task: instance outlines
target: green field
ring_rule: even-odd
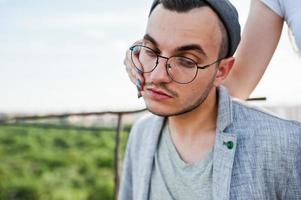
[[[18,126],[6,125],[0,127],[0,200],[103,200],[109,200],[113,198],[114,182],[113,164],[114,150],[114,140],[115,134],[114,130],[89,130],[71,129],[46,128],[31,126]],[[122,149],[124,150],[125,144],[127,137],[127,132],[122,132]]]

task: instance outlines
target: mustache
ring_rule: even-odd
[[[144,88],[149,89],[155,88],[164,90],[165,91],[170,94],[174,97],[178,97],[179,96],[178,93],[170,89],[164,84],[162,83],[156,84],[149,82],[145,82],[144,84]]]

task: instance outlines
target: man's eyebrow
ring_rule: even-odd
[[[177,48],[176,47],[175,52],[180,52],[193,50],[198,52],[206,57],[207,57],[207,55],[201,46],[197,44],[188,44],[190,45],[185,45]],[[158,46],[158,44],[155,39],[148,34],[145,34],[143,38],[143,39],[148,41],[152,43],[154,44],[152,45]]]
[[[188,44],[190,45],[186,45],[176,48],[175,52],[176,51],[177,53],[177,51],[179,52],[193,50],[198,52],[206,57],[207,57],[207,55],[201,46],[197,44]]]
[[[156,46],[158,46],[158,45],[154,38],[152,38],[149,34],[145,34],[143,38],[145,40],[147,40],[152,43]]]

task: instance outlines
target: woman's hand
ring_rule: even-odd
[[[144,79],[142,71],[142,66],[139,61],[138,56],[139,56],[139,52],[131,51],[132,50],[127,50],[126,55],[124,59],[124,65],[126,66],[126,70],[131,81],[136,85],[138,92],[138,97],[139,99],[142,95],[141,94],[142,89],[143,91]],[[142,41],[136,41],[133,45],[142,43]],[[138,65],[137,62],[141,66],[137,66],[134,65],[133,61],[134,59],[134,62]],[[139,70],[140,68],[141,70]]]

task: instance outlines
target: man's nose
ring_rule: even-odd
[[[159,56],[158,61],[156,68],[150,73],[150,78],[152,83],[156,84],[163,83],[168,83],[172,81],[172,80],[167,72],[166,63],[167,65],[167,59],[163,57],[164,58],[160,57]]]

